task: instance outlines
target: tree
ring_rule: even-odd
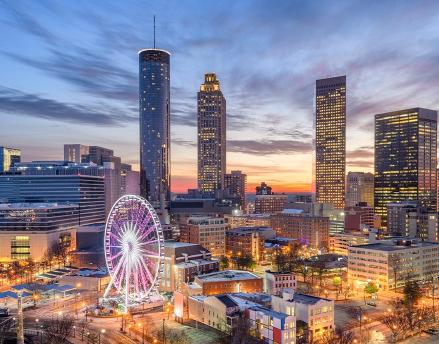
[[[67,342],[68,337],[70,337],[73,331],[74,321],[73,317],[69,315],[65,315],[52,319],[48,319],[43,322],[43,329],[45,341],[52,344],[62,344]]]
[[[162,341],[164,337],[165,338],[167,344],[190,344],[191,342],[190,338],[184,331],[175,329],[172,329],[166,326],[165,325],[164,331],[163,333],[163,328],[161,328],[156,332],[155,337]]]
[[[336,297],[338,301],[339,292],[340,294],[340,289],[342,281],[341,277],[339,276],[335,276],[333,279],[333,284],[336,289]]]
[[[223,255],[223,256],[220,257],[220,268],[223,270],[227,269],[228,267],[229,269],[230,261],[229,263],[229,259],[228,257]]]
[[[37,304],[38,301],[40,300],[42,292],[43,291],[41,285],[35,283],[29,285],[28,289],[32,295],[33,305],[34,308],[36,308]]]
[[[364,293],[366,293],[370,295],[375,294],[378,292],[378,288],[375,283],[371,282],[370,282],[365,286],[364,291]],[[365,300],[364,300],[365,302],[367,301]]]
[[[407,280],[403,289],[404,297],[404,301],[410,308],[414,308],[413,307],[421,297],[422,295],[421,289],[417,281],[413,280]]]
[[[328,331],[322,336],[318,342],[320,344],[350,344],[354,343],[354,334],[352,331],[341,329],[343,328],[336,328],[336,329],[332,331]]]
[[[394,290],[396,293],[397,283],[398,283],[401,270],[402,262],[401,255],[397,254],[399,253],[395,253],[391,255],[390,254],[388,263],[390,268],[392,269],[394,280]]]

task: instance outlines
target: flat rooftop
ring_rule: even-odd
[[[290,301],[299,302],[297,303],[306,304],[315,304],[320,301],[322,300],[325,301],[332,301],[332,300],[325,298],[318,297],[310,295],[298,293],[294,293],[293,297],[290,299],[288,300]]]
[[[253,279],[257,280],[262,278],[252,273],[247,271],[235,270],[227,270],[197,276],[196,279],[206,282],[210,282],[233,281],[246,280]]]
[[[64,208],[78,208],[79,205],[75,203],[55,203],[57,202],[52,203],[46,202],[48,203],[6,203],[0,204],[0,210],[5,210],[9,209],[13,210],[26,209],[43,209]]]
[[[417,242],[410,245],[401,244],[377,243],[366,244],[354,246],[352,247],[355,249],[361,248],[373,250],[383,251],[387,252],[404,250],[409,249],[421,248],[426,247],[439,247],[439,243],[431,242]]]

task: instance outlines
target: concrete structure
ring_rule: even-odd
[[[198,132],[198,189],[205,195],[211,197],[217,197],[217,193],[224,189],[224,176],[226,172],[226,101],[220,88],[220,83],[215,73],[206,73],[204,83],[200,85],[200,90],[197,94]]]
[[[241,227],[270,227],[270,220],[271,214],[253,214],[241,215],[225,214],[224,217],[226,222],[231,229]]]
[[[264,194],[260,195],[256,195],[255,202],[255,213],[260,214],[271,214],[275,213],[280,212],[284,209],[287,202],[288,196],[284,194]]]
[[[300,211],[289,210],[285,210],[281,213],[272,215],[271,220],[271,226],[276,232],[278,236],[283,237],[297,239],[303,244],[317,249],[325,247],[328,247],[329,241],[329,220],[327,217],[323,217],[304,214]]]
[[[41,261],[55,245],[61,244],[74,249],[76,244],[75,241],[75,232],[79,225],[79,207],[75,204],[70,205],[51,203],[16,203],[14,204],[0,204],[0,261],[7,261],[22,260],[31,259],[37,261]]]
[[[345,203],[345,179],[346,157],[346,76],[340,76],[316,81],[315,124],[315,147],[316,151],[315,162],[315,172],[316,202],[321,203],[328,203],[333,205],[338,209],[344,209]]]
[[[219,261],[211,258],[211,253],[198,244],[185,243],[181,242],[167,241],[165,243],[165,251],[164,270],[162,278],[160,282],[160,291],[168,292],[172,292],[180,290],[183,284],[195,281],[194,280],[195,276],[213,272],[219,271]]]
[[[0,173],[3,172],[7,172],[9,171],[11,167],[13,167],[15,163],[19,163],[21,160],[21,150],[17,148],[4,147],[0,147]]]
[[[122,164],[121,171],[121,187],[120,194],[121,196],[126,195],[140,195],[140,172],[131,170],[131,165],[126,164]]]
[[[203,217],[189,217],[186,224],[180,225],[180,234],[182,242],[198,244],[205,248],[212,253],[212,256],[217,257],[221,256],[225,254],[225,236],[226,224],[223,218]]]
[[[227,270],[223,271],[196,276],[193,283],[188,284],[194,294],[209,296],[209,295],[240,292],[249,293],[259,293],[263,291],[263,279],[260,277],[248,271],[234,270]]]
[[[94,268],[105,267],[106,265],[104,253],[104,236],[105,224],[95,224],[93,225],[80,226],[76,232],[76,249],[70,253],[73,265],[80,268]]]
[[[330,243],[329,248],[330,252],[341,255],[346,256],[348,255],[348,248],[351,246],[355,246],[367,244],[369,243],[369,235],[362,232],[349,231],[349,232],[330,234]]]
[[[290,291],[284,291],[281,297],[276,296],[272,296],[272,309],[275,311],[285,313],[290,313],[294,312],[297,321],[300,320],[307,324],[309,333],[312,339],[317,339],[326,332],[331,331],[335,329],[334,314],[334,301],[329,299],[323,298],[297,293],[292,290]]]
[[[247,175],[237,170],[230,173],[225,174],[224,179],[224,189],[226,194],[230,197],[236,198],[239,202],[241,210],[246,211],[246,187]]]
[[[84,270],[79,272],[72,275],[66,275],[62,276],[59,280],[59,285],[70,285],[74,286],[79,290],[87,290],[92,291],[103,292],[109,283],[111,279],[110,275],[101,271],[91,270]]]
[[[171,105],[170,96],[170,53],[164,50],[154,48],[152,49],[143,49],[139,51],[139,108],[140,130],[140,194],[149,200],[155,208],[160,209],[168,208],[170,199],[170,110]]]
[[[419,206],[417,202],[411,201],[405,201],[407,202],[389,203],[387,206],[387,229],[388,233],[394,236],[400,236],[410,238],[414,238],[416,237],[426,241],[439,242],[438,223],[438,219],[437,212],[428,210],[427,208]]]
[[[427,242],[418,242],[414,240],[394,240],[394,241],[383,243],[373,243],[365,245],[354,246],[348,248],[348,276],[349,282],[356,289],[362,290],[369,281],[373,281],[381,289],[386,290],[395,288],[395,283],[397,288],[404,286],[408,276],[413,279],[420,281],[428,277],[434,277],[439,276],[439,244]]]
[[[382,217],[384,230],[387,224],[387,204],[391,203],[411,200],[416,201],[429,211],[437,211],[437,111],[420,108],[412,108],[403,110],[375,115],[375,202],[375,212]]]
[[[344,213],[344,222],[345,224],[344,229],[348,231],[356,231],[360,230],[365,227],[370,228],[379,228],[376,217],[374,213],[374,208],[366,205],[365,203],[359,203],[355,206],[346,206]]]
[[[266,239],[272,239],[276,236],[276,232],[271,227],[239,227],[241,228],[236,228],[226,231],[225,248],[226,255],[230,257],[238,255],[238,256],[251,255],[254,260],[258,262],[264,259],[264,244]]]
[[[372,173],[358,172],[348,172],[346,180],[346,196],[345,207],[353,207],[361,203],[366,203],[368,206],[373,208],[374,204],[374,176]]]
[[[285,288],[291,290],[296,290],[297,285],[295,273],[284,273],[267,270],[265,272],[264,281],[265,283],[264,288],[265,292],[271,295],[281,295]]]

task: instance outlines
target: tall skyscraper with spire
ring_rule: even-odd
[[[139,107],[140,129],[140,189],[141,195],[149,200],[155,208],[167,208],[170,200],[170,53],[164,50],[155,48],[155,33],[154,36],[154,48],[150,49],[143,49],[139,51]]]
[[[226,101],[220,89],[220,83],[215,73],[207,73],[205,76],[204,84],[201,84],[197,99],[198,103],[198,187],[202,194],[207,197],[216,197],[219,191],[224,188],[224,176],[226,172]]]
[[[316,129],[315,138],[315,147],[316,151],[315,162],[315,175],[316,201],[320,203],[328,203],[339,209],[343,209],[345,204],[345,180],[346,158],[346,76],[340,76],[316,81],[316,92],[315,125]]]

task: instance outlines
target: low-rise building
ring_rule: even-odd
[[[344,232],[342,233],[337,233],[330,235],[330,243],[329,247],[331,253],[347,256],[348,254],[348,248],[351,246],[355,246],[367,244],[369,243],[369,235],[362,232]]]
[[[255,261],[259,262],[264,259],[264,246],[265,240],[275,238],[276,233],[271,227],[239,227],[241,228],[236,228],[226,231],[226,255],[228,256],[251,255]]]
[[[263,279],[260,277],[248,271],[234,270],[227,270],[196,276],[193,283],[188,284],[190,289],[192,290],[192,294],[206,295],[206,296],[218,294],[242,292],[249,293],[257,293],[263,291]]]
[[[374,208],[363,203],[354,206],[346,207],[345,210],[345,231],[358,231],[364,227],[371,228],[376,228],[376,220],[374,212]]]
[[[270,227],[270,214],[255,214],[251,214],[241,215],[233,215],[225,214],[224,217],[226,222],[231,229],[235,228],[244,227]]]
[[[356,289],[363,290],[367,283],[371,282],[375,283],[378,287],[384,290],[395,288],[403,287],[408,277],[417,280],[421,280],[431,276],[439,276],[439,243],[425,242],[420,242],[409,240],[401,240],[387,241],[384,243],[372,243],[365,245],[353,246],[348,248],[348,279],[350,284]]]
[[[208,273],[219,271],[219,261],[212,258],[211,253],[200,245],[198,244],[187,243],[171,241],[165,241],[164,247],[165,247],[164,269],[160,285],[160,291],[169,292],[179,291],[184,283],[193,282],[195,276]]]
[[[265,273],[265,284],[264,289],[268,294],[275,295],[281,295],[284,289],[286,288],[295,290],[297,286],[296,277],[294,273],[287,273],[275,272],[268,270]]]
[[[206,249],[215,257],[219,257],[225,254],[225,231],[227,226],[223,218],[215,217],[207,217],[201,216],[199,217],[192,217],[188,218],[186,224],[180,225],[180,231],[181,241],[200,245]]]
[[[284,194],[257,194],[255,197],[255,213],[264,214],[268,213],[269,214],[280,212],[284,209],[286,205],[288,200],[288,196]]]
[[[284,291],[281,297],[277,296],[272,296],[272,310],[288,314],[295,314],[296,320],[306,322],[310,337],[314,339],[318,338],[326,332],[331,331],[335,329],[334,314],[334,301],[329,299],[298,293],[292,291]]]

